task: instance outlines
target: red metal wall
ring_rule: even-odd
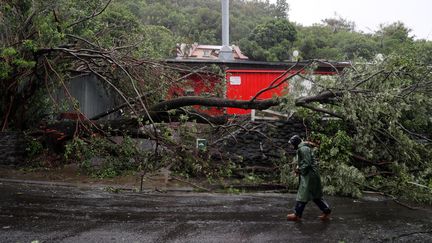
[[[245,100],[249,100],[253,97],[260,91],[270,86],[271,83],[285,72],[284,70],[226,70],[227,88],[227,92],[226,96],[228,99]],[[274,96],[279,96],[288,93],[288,83],[286,82],[277,88],[267,91],[263,93],[256,98],[261,99],[268,99]],[[250,110],[245,109],[231,108],[227,108],[226,114],[250,114]],[[286,76],[290,74],[284,75]]]
[[[261,70],[247,69],[243,70],[239,69],[226,70],[226,98],[238,100],[249,100],[253,97],[260,91],[270,86],[272,82],[283,74],[286,70]],[[186,80],[172,85],[168,92],[168,99],[169,99],[181,96],[192,96],[190,95],[200,96],[223,97],[220,82],[222,82],[220,77],[203,74],[193,74]],[[251,110],[234,108],[223,108],[209,107],[193,106],[196,110],[207,114],[216,116],[225,114],[237,114],[239,115],[250,114]],[[283,95],[287,93],[289,84],[286,82],[277,88],[267,91],[258,96],[258,99],[269,99],[274,97]],[[314,72],[318,75],[335,75],[335,72]],[[292,72],[285,75],[285,77],[297,71],[293,70]]]
[[[195,74],[188,77],[188,79],[172,85],[168,91],[168,99],[185,96],[217,96],[220,91],[219,97],[222,97],[222,91],[223,90],[219,89],[221,80],[220,77],[202,74]],[[216,116],[225,114],[223,108],[212,107],[194,106],[195,110],[211,115],[215,115]]]

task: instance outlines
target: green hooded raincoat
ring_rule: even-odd
[[[318,168],[313,151],[308,145],[304,143],[300,143],[297,150],[297,154],[295,159],[297,160],[300,176],[300,180],[296,201],[307,202],[311,200],[322,198],[323,195],[322,190],[321,182]]]

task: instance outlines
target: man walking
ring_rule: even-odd
[[[297,151],[295,158],[297,162],[296,174],[299,174],[299,186],[296,199],[295,213],[286,215],[289,221],[298,221],[301,219],[306,203],[312,200],[320,209],[323,213],[318,217],[322,220],[326,220],[330,219],[331,210],[329,206],[322,198],[323,195],[320,177],[314,154],[309,144],[304,143],[297,134],[290,138],[289,142]]]

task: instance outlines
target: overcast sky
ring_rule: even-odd
[[[316,23],[320,23],[322,19],[333,17],[335,12],[340,16],[356,23],[357,30],[361,30],[365,32],[372,32],[378,29],[381,23],[388,24],[398,21],[403,22],[408,28],[412,29],[411,34],[418,39],[425,39],[432,40],[432,0],[340,0],[287,0],[290,6],[289,17],[290,21],[296,22],[307,26]],[[272,2],[276,2],[276,0],[269,0]]]

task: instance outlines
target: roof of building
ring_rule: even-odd
[[[211,60],[219,58],[219,53],[222,47],[221,45],[202,45],[197,43],[191,44],[187,44],[183,43],[177,45],[177,55],[176,59],[202,59],[207,60],[211,59]],[[234,59],[246,60],[249,58],[243,54],[238,46],[233,45],[229,47],[231,47]]]
[[[203,59],[187,58],[179,59],[173,58],[175,59],[165,59],[166,63],[172,64],[185,65],[191,67],[198,68],[207,65],[218,65],[226,69],[241,69],[272,70],[285,70],[296,65],[295,70],[301,69],[310,63],[310,61],[301,61],[297,63],[293,61],[289,62],[270,62],[262,61],[240,60],[223,60],[215,59],[209,60]],[[315,72],[331,72],[336,73],[341,71],[345,68],[351,66],[351,62],[345,62],[323,61],[318,60]]]

